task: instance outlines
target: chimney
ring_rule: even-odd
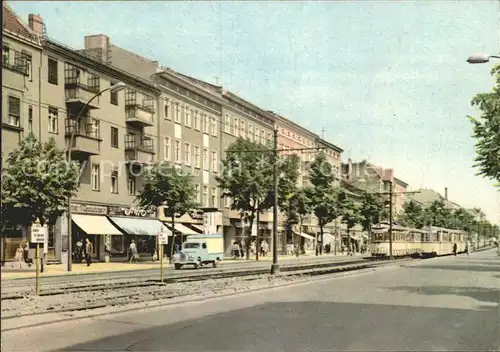
[[[110,41],[108,36],[101,34],[95,35],[85,36],[84,41],[84,51],[102,61],[107,62],[108,60],[108,48],[110,44]]]
[[[43,36],[43,29],[44,25],[42,17],[38,14],[29,14],[29,26],[37,36]]]
[[[444,196],[445,200],[448,200],[448,189],[449,188],[445,187],[445,194],[444,192],[445,195]]]

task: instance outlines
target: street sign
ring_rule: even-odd
[[[163,232],[162,232],[158,234],[158,240],[160,245],[166,245],[168,242],[169,233]]]
[[[41,243],[43,244],[48,241],[48,228],[46,225],[42,226],[38,224],[33,224],[31,228],[31,243]]]

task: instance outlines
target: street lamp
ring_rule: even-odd
[[[70,166],[71,161],[73,142],[76,132],[79,121],[83,113],[92,101],[103,93],[109,90],[110,92],[115,93],[120,91],[126,88],[126,84],[122,82],[119,82],[115,84],[96,93],[81,109],[76,117],[75,122],[70,134],[68,150],[67,157],[67,162]],[[71,202],[71,194],[68,198],[67,208],[68,234],[68,250],[67,271],[72,271],[72,235]]]
[[[500,59],[500,56],[495,55],[491,55],[484,53],[477,53],[467,58],[467,62],[471,64],[478,64],[485,63],[489,62],[490,58],[495,58]]]
[[[276,124],[274,127],[274,145],[273,180],[274,197],[273,202],[273,262],[271,268],[271,274],[274,275],[279,273],[277,242],[278,238],[277,234],[278,228],[278,164],[278,129]]]

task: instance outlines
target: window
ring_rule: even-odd
[[[135,176],[129,175],[128,177],[128,181],[127,186],[129,196],[130,195],[135,195],[136,189],[136,181]]]
[[[185,108],[185,113],[184,118],[185,116],[185,123],[184,121],[185,126],[190,127],[191,127],[191,121],[190,108],[191,107],[187,106]]]
[[[2,61],[4,66],[8,66],[10,61],[10,49],[9,47],[4,45],[2,55],[3,61]]]
[[[176,163],[180,163],[181,161],[181,142],[180,140],[176,140],[175,143],[175,161]]]
[[[112,90],[110,93],[110,103],[114,105],[118,105],[118,91],[113,92]],[[110,82],[110,86],[112,86],[116,84],[118,82]]]
[[[230,118],[229,114],[225,114],[224,125],[224,131],[227,133],[231,132],[230,131]]]
[[[214,172],[218,172],[217,163],[217,153],[216,151],[212,151],[211,154],[211,170]]]
[[[244,138],[246,138],[245,122],[242,120],[240,120],[240,136]]]
[[[230,208],[231,206],[231,198],[226,196],[225,198],[224,196],[224,205],[226,208]]]
[[[26,61],[26,67],[28,78],[29,81],[32,82],[32,70],[33,72],[32,65],[32,58],[31,54],[23,51],[23,55]]]
[[[49,107],[48,110],[49,128],[49,132],[58,134],[58,109],[53,107]]]
[[[164,137],[164,160],[171,160],[171,139],[168,137]]]
[[[58,62],[57,60],[52,58],[48,58],[48,82],[52,84],[58,84]]]
[[[272,140],[271,133],[267,133],[267,143],[271,143]]]
[[[111,173],[111,193],[118,194],[118,172],[117,170],[113,170]]]
[[[30,104],[28,111],[28,132],[33,132],[33,108]]]
[[[198,168],[200,168],[200,147],[196,146],[194,147],[195,157],[195,164],[194,166]]]
[[[175,122],[180,124],[181,123],[180,108],[181,108],[179,102],[176,102],[175,105]]]
[[[91,119],[87,125],[87,136],[89,136],[95,138],[100,138],[100,121],[96,119]]]
[[[184,146],[184,160],[185,164],[191,166],[191,145],[187,143],[185,143]]]
[[[211,191],[211,201],[210,206],[213,207],[218,208],[217,199],[217,188],[212,188]]]
[[[239,119],[235,118],[233,120],[233,132],[234,136],[238,137],[239,135],[239,133],[238,128],[239,128],[238,124],[238,120]]]
[[[261,130],[260,140],[259,143],[263,144],[267,143],[265,141],[265,131],[263,130]]]
[[[209,119],[208,115],[204,114],[202,115],[203,121],[203,132],[207,134],[209,133]]]
[[[7,123],[12,126],[15,126],[20,127],[20,116],[21,102],[19,98],[11,96],[9,96],[8,101],[8,116]]]
[[[205,170],[209,170],[209,166],[208,151],[209,150],[205,149],[203,151],[203,166]]]
[[[170,103],[168,99],[165,100],[164,111],[164,119],[171,120],[170,111]]]
[[[196,202],[199,204],[200,203],[201,193],[200,185],[198,184],[195,185],[196,195]]]
[[[98,164],[92,164],[91,175],[92,190],[95,191],[99,191],[100,189],[100,165]]]
[[[251,142],[252,141],[254,140],[253,132],[253,128],[252,124],[248,124],[248,132],[247,136]]]
[[[195,115],[194,118],[195,118],[194,125],[194,129],[199,131],[200,129],[200,116],[198,110],[195,110],[194,115]]]
[[[203,186],[203,205],[204,207],[208,207],[208,186]]]
[[[217,126],[216,119],[215,117],[211,117],[211,132],[212,136],[217,136]]]
[[[118,128],[114,127],[111,127],[111,146],[117,148],[119,147],[119,141],[118,132]]]

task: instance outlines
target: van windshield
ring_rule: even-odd
[[[198,243],[191,243],[187,242],[189,243],[184,243],[183,245],[184,249],[196,249],[200,247],[200,244]]]

